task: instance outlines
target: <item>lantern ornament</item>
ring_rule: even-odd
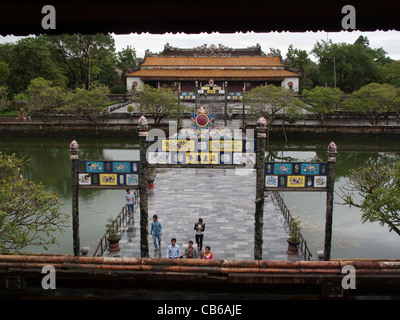
[[[142,115],[138,120],[139,132],[139,137],[147,136],[148,135],[147,130],[148,126],[148,122],[145,116]]]
[[[70,158],[73,159],[78,159],[79,145],[76,141],[77,140],[73,140],[70,144],[70,148],[69,153],[70,151]]]
[[[328,161],[334,162],[336,161],[337,147],[335,143],[333,142],[331,142],[328,147]]]
[[[331,142],[328,147],[328,152],[329,156],[335,156],[337,153],[337,147],[335,143],[333,142]]]
[[[256,125],[257,129],[257,136],[261,138],[267,137],[265,131],[266,133],[267,124],[268,124],[265,118],[264,117],[260,117],[258,120]]]

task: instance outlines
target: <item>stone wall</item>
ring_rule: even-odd
[[[78,257],[66,255],[0,255],[0,298],[14,298],[67,299],[72,297],[76,299],[184,299],[274,299],[278,298],[291,299],[339,299],[377,298],[390,299],[400,297],[400,261],[396,260],[385,261],[375,260],[293,261],[267,261],[249,260],[243,261],[175,259]],[[44,290],[40,284],[44,276],[41,269],[45,266],[52,266],[55,270],[56,290]],[[356,289],[343,289],[342,280],[349,272],[343,272],[345,266],[349,266],[355,273]]]

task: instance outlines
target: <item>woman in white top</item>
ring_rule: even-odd
[[[203,241],[203,234],[205,230],[205,225],[203,222],[202,218],[199,218],[199,221],[195,224],[194,228],[195,232],[196,230],[195,237],[197,245],[201,253]]]

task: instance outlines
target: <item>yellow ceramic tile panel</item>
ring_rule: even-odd
[[[287,187],[305,187],[305,176],[288,176],[287,185]]]

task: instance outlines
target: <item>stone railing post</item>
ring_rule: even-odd
[[[147,149],[147,141],[148,131],[147,133],[148,126],[147,119],[142,115],[138,121],[139,132],[140,156],[140,163],[139,184],[140,206],[140,240],[141,258],[149,258],[148,237],[148,174]]]
[[[330,258],[331,250],[332,232],[333,212],[334,185],[335,173],[335,168],[337,151],[337,147],[335,143],[331,142],[328,147],[328,167],[327,188],[326,211],[325,233],[324,250],[324,260],[329,262]]]
[[[69,148],[71,162],[72,184],[72,216],[73,238],[73,249],[75,257],[80,255],[80,246],[79,223],[79,203],[78,180],[78,158],[79,146],[77,142],[73,140],[70,145],[70,150]]]
[[[255,219],[254,242],[254,260],[262,260],[263,231],[263,223],[264,201],[265,177],[265,150],[266,130],[267,122],[264,117],[260,117],[257,123],[256,142],[257,140],[256,149],[256,188],[255,211]]]

